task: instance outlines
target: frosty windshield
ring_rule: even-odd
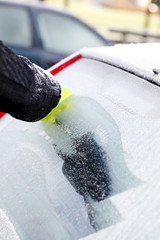
[[[127,232],[134,222],[134,229],[145,229],[150,231],[153,226],[157,227],[159,216],[157,212],[160,200],[159,189],[159,171],[160,163],[158,159],[160,154],[159,145],[160,122],[159,117],[159,88],[133,75],[103,63],[87,59],[82,59],[63,70],[56,75],[58,81],[72,92],[63,106],[63,110],[58,112],[53,121],[48,119],[32,124],[14,120],[9,121],[1,130],[0,139],[1,152],[0,185],[1,196],[0,200],[2,223],[4,218],[9,218],[5,222],[11,227],[14,239],[45,240],[55,239],[72,240],[83,238],[94,239],[98,236],[102,239],[116,239],[117,234],[129,233],[128,238],[132,239],[133,231]],[[112,235],[108,234],[112,228]],[[7,232],[3,232],[4,236],[7,236]],[[144,225],[148,219],[148,224]],[[105,231],[98,230],[105,229]]]

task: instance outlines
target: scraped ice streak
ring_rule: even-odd
[[[131,187],[136,186],[139,181],[136,177],[131,174],[126,165],[124,160],[123,151],[120,133],[118,127],[113,119],[97,102],[90,98],[84,97],[78,97],[74,96],[70,98],[71,106],[67,109],[60,113],[57,118],[57,124],[53,124],[48,127],[47,132],[52,137],[55,148],[67,154],[73,154],[75,150],[73,146],[73,139],[78,138],[82,136],[87,133],[93,133],[96,141],[99,145],[103,148],[107,155],[105,163],[109,170],[109,174],[111,174],[112,178],[111,187],[111,191],[108,195],[113,195],[119,192],[121,192]],[[54,133],[57,132],[57,134]],[[59,135],[62,134],[62,136]]]
[[[3,240],[20,240],[14,228],[14,227],[5,213],[1,208],[0,210],[0,239]]]
[[[86,236],[90,234],[95,232],[95,231],[90,224],[90,223],[83,198],[83,197],[76,193],[75,189],[70,184],[65,177],[62,172],[62,167],[63,163],[61,159],[58,159],[57,163],[54,161],[49,165],[45,167],[45,171],[47,188],[49,197],[53,207],[60,220],[62,225],[70,232],[73,238],[74,239],[78,239],[82,236]],[[65,240],[65,235],[64,238]]]
[[[62,220],[65,224],[70,224],[75,231],[76,237],[80,237],[84,232],[84,226],[90,234],[93,230],[97,231],[116,223],[121,220],[120,214],[108,198],[115,194],[117,194],[128,189],[136,186],[139,184],[139,180],[130,172],[124,160],[121,138],[119,130],[114,120],[97,102],[90,98],[71,96],[70,99],[71,104],[69,108],[58,114],[57,118],[57,122],[53,124],[44,122],[43,126],[47,134],[51,137],[53,145],[57,152],[57,153],[61,152],[60,156],[68,156],[64,158],[64,163],[61,163],[61,167],[64,171],[64,166],[69,159],[74,158],[71,160],[75,163],[69,168],[69,173],[65,171],[65,174],[68,178],[69,182],[64,184],[72,183],[73,187],[72,192],[73,196],[66,192],[62,198],[62,191],[64,194],[64,189],[58,193],[58,189],[62,184],[57,185],[51,180],[55,174],[49,172],[49,168],[47,175],[50,179],[48,179],[48,183],[50,182],[49,193],[54,205],[58,205],[57,210],[57,215],[61,214]],[[109,189],[108,194],[104,195],[102,202],[98,202],[95,197],[97,189],[91,185],[94,195],[88,194],[86,198],[84,187],[85,188],[89,181],[91,173],[85,169],[80,165],[79,167],[81,172],[76,173],[76,169],[77,160],[75,156],[76,151],[73,143],[75,138],[81,139],[87,133],[93,133],[94,139],[98,145],[102,148],[106,155],[106,157],[97,158],[97,163],[95,163],[95,170],[96,168],[96,164],[103,161],[107,171],[109,181]],[[86,181],[84,185],[81,177],[77,184],[76,182],[80,175],[86,174]],[[99,190],[103,193],[103,182],[99,182]],[[91,165],[90,161],[92,161],[93,156],[85,160],[89,166]],[[84,147],[81,153],[84,157],[86,149]],[[62,199],[65,199],[65,205],[61,204]],[[96,182],[99,177],[98,175],[94,176]],[[58,171],[56,176],[60,176],[61,169],[59,173]],[[73,216],[77,216],[78,213],[79,217],[75,219]],[[93,148],[91,154],[95,154]],[[79,205],[83,206],[82,211]],[[50,190],[52,185],[53,192]],[[81,193],[81,195],[77,194],[76,192]],[[72,207],[68,207],[71,203]],[[89,148],[87,153],[90,153]],[[61,179],[65,177],[62,175]]]
[[[48,240],[52,239],[67,240],[79,239],[88,235],[119,220],[119,215],[111,202],[106,204],[96,202],[88,198],[85,203],[83,196],[76,192],[74,188],[63,174],[62,169],[64,162],[57,154],[53,148],[53,144],[57,143],[58,148],[64,151],[73,151],[72,145],[70,145],[70,139],[64,128],[59,125],[49,125],[49,134],[46,133],[40,122],[32,124],[14,120],[8,122],[1,131],[0,138],[1,155],[0,162],[0,190],[1,196],[0,201],[0,205],[7,215],[12,223],[20,239],[25,240]],[[86,132],[85,127],[88,127],[83,120],[77,123],[78,130],[75,125],[71,130],[75,130],[75,134],[82,134]],[[69,128],[73,122],[68,123],[68,132]],[[85,104],[82,100],[80,104]],[[84,125],[84,129],[79,129]],[[88,107],[90,102],[88,98]],[[77,121],[76,117],[73,121]],[[89,130],[92,130],[91,125]],[[7,146],[10,146],[9,151]]]

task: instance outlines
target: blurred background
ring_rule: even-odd
[[[11,48],[18,54],[28,57],[31,61],[44,68],[48,68],[70,54],[84,47],[96,47],[113,45],[117,43],[157,42],[160,42],[160,0],[22,0],[0,0],[0,38],[5,44]]]
[[[52,3],[53,5],[57,5],[63,7],[67,7],[71,12],[91,25],[99,32],[108,39],[110,39],[116,42],[151,42],[160,40],[160,0],[42,0],[44,1]]]

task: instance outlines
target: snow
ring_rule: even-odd
[[[160,163],[159,138],[160,129],[159,112],[159,88],[138,77],[94,60],[103,57],[103,62],[108,61],[103,51],[97,50],[93,53],[87,50],[82,54],[88,57],[78,61],[57,74],[56,78],[62,86],[70,89],[74,94],[68,98],[69,107],[59,113],[55,123],[45,122],[27,123],[12,119],[6,116],[6,121],[2,121],[0,139],[1,154],[0,163],[0,191],[1,195],[0,202],[0,218],[5,226],[4,237],[9,232],[15,240],[49,239],[68,240],[82,239],[86,240],[123,239],[158,240],[160,232],[160,194],[159,189],[160,185],[159,176]],[[101,185],[94,186],[95,193],[89,192],[86,185],[76,183],[74,176],[89,170],[83,161],[80,165],[80,170],[76,168],[79,160],[76,156],[80,155],[83,160],[89,160],[86,154],[91,152],[84,147],[82,152],[77,150],[79,145],[86,141],[95,143],[92,154],[99,147],[101,166],[103,166],[107,175],[108,191],[104,191]],[[131,54],[131,50],[122,57],[123,46],[117,46],[121,60]],[[99,189],[101,193],[101,201],[96,199]],[[72,172],[69,164],[76,160]],[[148,66],[146,73],[148,77],[151,70]],[[131,59],[137,66],[141,64],[132,59],[132,55]],[[85,172],[86,181],[89,177],[89,173]],[[109,50],[108,55],[117,55]],[[97,181],[98,175],[93,179]],[[85,184],[91,184],[87,180]],[[134,66],[127,64],[130,68]],[[135,66],[134,70],[139,71]],[[92,59],[87,59],[93,55]]]
[[[20,239],[65,239],[73,239],[69,232],[63,226],[49,200],[46,185],[45,174],[43,165],[48,164],[49,159],[54,159],[53,147],[44,139],[39,137],[39,133],[41,129],[38,128],[38,124],[27,124],[19,121],[13,120],[8,126],[1,131],[1,158],[0,162],[1,166],[0,171],[1,175],[0,188],[1,195],[0,202],[0,206],[9,218],[13,225],[17,234]],[[22,130],[28,126],[28,130],[24,131]],[[10,147],[8,152],[8,146]]]
[[[111,46],[94,48],[86,48],[82,49],[79,51],[64,59],[48,70],[52,70],[55,67],[57,67],[75,56],[79,54],[81,54],[83,58],[87,58],[96,60],[107,63],[111,65],[116,66],[120,68],[129,72],[134,73],[143,78],[149,81],[154,82],[158,85],[160,85],[160,75],[153,72],[153,69],[160,69],[160,64],[159,66],[160,59],[159,54],[160,48],[160,44],[158,43],[149,43],[137,44],[132,43],[128,44],[116,44],[115,46]]]
[[[99,125],[96,135],[102,138],[96,141],[103,141],[104,138],[109,138],[107,129],[103,133],[101,128],[105,128],[103,121],[104,117],[108,119],[108,123],[112,129],[117,135],[117,130],[109,116],[96,104],[92,110],[93,115],[87,114],[88,109],[93,102],[89,99],[78,99],[74,101],[72,108],[73,114],[66,118],[67,110],[59,117],[58,121],[64,120],[62,126],[50,124],[45,122],[30,123],[26,123],[16,120],[11,120],[1,129],[0,142],[1,147],[0,190],[1,194],[0,203],[1,207],[13,224],[13,228],[17,236],[21,239],[55,239],[78,239],[110,225],[119,220],[119,214],[109,201],[105,204],[102,202],[98,203],[89,198],[86,203],[82,195],[78,194],[62,172],[62,169],[64,161],[58,156],[53,146],[57,146],[64,151],[75,151],[70,144],[71,139],[64,130],[65,125],[75,134],[71,137],[81,136],[87,131],[93,131],[96,127],[97,121],[90,125],[92,116],[97,120],[99,119]],[[86,109],[82,108],[85,101]],[[114,213],[114,219],[109,217]],[[10,147],[8,152],[8,145]]]
[[[112,181],[112,191],[109,197],[100,203],[93,203],[98,207],[94,210],[97,214],[97,222],[101,225],[97,232],[81,239],[86,240],[97,239],[95,240],[110,239],[143,239],[159,239],[160,230],[159,225],[160,214],[159,210],[160,206],[159,181],[159,172],[160,164],[159,159],[160,155],[159,146],[159,134],[160,130],[159,115],[159,88],[141,79],[110,66],[95,61],[96,56],[93,60],[85,59],[81,59],[55,76],[62,86],[67,87],[77,96],[86,96],[97,101],[104,109],[111,121],[106,121],[107,117],[105,115],[105,128],[101,122],[100,127],[98,125],[100,118],[91,117],[92,121],[91,128],[95,122],[93,129],[98,129],[98,134],[107,152],[110,156],[108,164]],[[92,116],[92,111],[90,106],[88,113]],[[82,108],[87,104],[83,103]],[[102,113],[97,115],[102,117]],[[107,221],[107,225],[102,225]],[[93,106],[97,105],[94,102]]]
[[[113,47],[106,47],[91,49],[85,49],[81,51],[82,56],[86,58],[94,58],[92,59],[103,61],[110,64],[114,66],[118,66],[118,67],[128,71],[129,72],[135,73],[139,76],[148,80],[152,82],[153,81],[160,85],[160,79],[159,75],[155,74],[152,69],[160,69],[160,64],[159,66],[160,58],[158,53],[160,49],[160,44],[158,43],[148,43],[146,44],[118,44]]]
[[[125,132],[123,128],[122,131],[126,133],[125,138],[130,136],[129,140],[126,139],[124,143],[125,149],[131,157],[128,160],[130,167],[137,177],[142,181],[140,185],[136,188],[130,190],[110,198],[110,200],[115,207],[119,212],[122,219],[119,223],[103,230],[102,231],[88,237],[84,240],[97,239],[95,240],[104,239],[111,239],[113,240],[118,238],[123,239],[159,239],[159,221],[160,217],[159,206],[160,199],[159,188],[159,171],[160,167],[159,160],[160,153],[159,152],[159,120],[155,121],[150,121],[148,120],[144,121],[132,118],[125,126]],[[132,126],[134,128],[134,132],[132,132],[132,139],[130,134]]]
[[[3,240],[20,240],[17,234],[16,233],[14,228],[12,224],[8,218],[5,213],[1,208],[0,211],[0,239]]]
[[[29,64],[30,67],[34,73],[35,80],[30,86],[30,91],[38,93],[43,93],[43,94],[59,96],[60,94],[60,87],[58,83],[54,77],[55,76],[51,75],[49,71],[45,70],[44,70],[35,64]]]

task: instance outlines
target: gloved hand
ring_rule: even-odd
[[[0,41],[0,111],[9,113],[9,114],[18,119],[26,121],[36,121],[41,119],[45,117],[58,103],[61,96],[61,88],[59,84],[50,73],[34,64],[30,62],[27,58],[17,55]]]

